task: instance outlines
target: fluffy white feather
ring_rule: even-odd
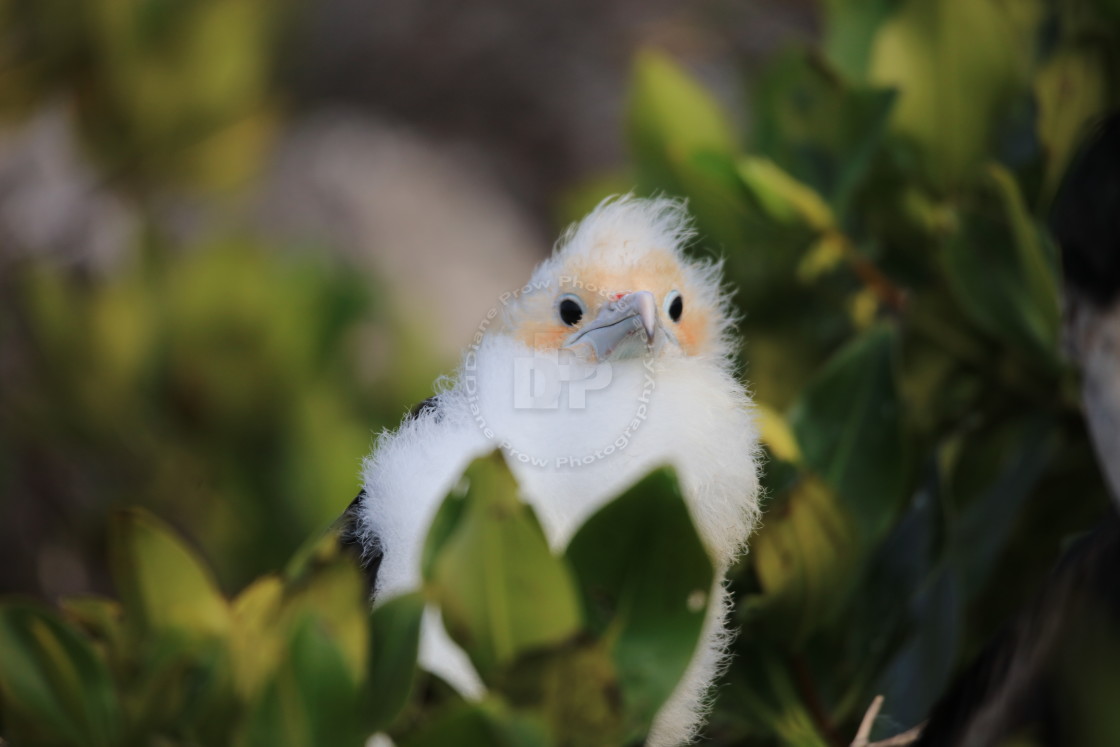
[[[710,598],[703,643],[672,698],[659,713],[648,742],[652,745],[677,745],[693,739],[706,707],[706,693],[725,659],[727,598],[722,577],[744,546],[758,516],[757,439],[749,397],[731,369],[732,320],[717,264],[689,260],[682,251],[691,234],[684,209],[675,201],[622,198],[604,203],[565,235],[553,256],[538,267],[526,289],[498,300],[494,316],[484,320],[454,379],[444,381],[434,409],[379,437],[362,470],[365,493],[359,528],[366,548],[383,552],[375,596],[380,601],[420,586],[419,553],[434,511],[472,460],[500,446],[505,450],[524,497],[535,509],[554,549],[561,550],[588,516],[657,466],[669,463],[677,469],[691,513],[716,566],[717,580]],[[586,393],[585,400],[561,397],[551,409],[517,408],[512,394],[523,371],[516,362],[554,354],[557,297],[576,288],[590,306],[609,300],[610,294],[638,290],[642,284],[658,285],[657,301],[668,300],[669,286],[684,297],[690,326],[677,328],[662,318],[664,329],[655,354],[593,364],[584,374],[609,376],[609,383]],[[448,638],[435,611],[425,617],[420,662],[468,694],[480,694],[482,685],[464,653]]]

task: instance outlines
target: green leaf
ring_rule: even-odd
[[[819,234],[835,227],[835,220],[829,207],[812,188],[796,180],[767,158],[747,156],[739,162],[739,175],[763,208],[773,219],[783,223],[796,222],[804,223]]]
[[[357,683],[353,678],[339,642],[308,615],[295,625],[285,661],[272,681],[264,688],[259,699],[251,706],[238,741],[242,747],[276,747],[306,745],[363,745],[366,736],[359,717]]]
[[[687,197],[705,239],[711,243],[736,248],[746,245],[749,216],[745,192],[735,171],[735,159],[738,149],[728,118],[714,98],[666,56],[649,50],[637,54],[627,115],[627,129],[634,156],[639,191],[648,194],[665,191]]]
[[[239,696],[246,701],[253,700],[277,667],[286,640],[285,629],[277,623],[285,590],[281,581],[277,576],[265,576],[257,580],[238,595],[233,602],[233,623],[230,640],[234,682]]]
[[[961,214],[959,230],[948,237],[941,256],[944,272],[956,299],[971,318],[982,330],[1034,356],[1052,369],[1056,364],[1059,312],[1055,262],[1044,250],[1040,230],[1023,205],[1022,198],[1011,176],[1000,166],[992,165],[988,170],[983,191],[977,195],[976,202]]]
[[[1058,48],[1038,71],[1034,80],[1034,92],[1038,107],[1038,117],[1035,124],[1039,140],[1043,144],[1046,161],[1046,188],[1051,195],[1056,190],[1068,164],[1086,133],[1087,126],[1094,118],[1108,109],[1110,104],[1116,100],[1116,93],[1110,90],[1107,72],[1111,68],[1106,41],[1086,39],[1077,45],[1067,44]]]
[[[950,524],[949,556],[958,567],[964,593],[971,599],[985,588],[994,565],[1007,545],[1015,519],[1047,467],[1055,450],[1056,432],[1052,418],[1040,413],[1021,420],[1000,421],[1000,430],[1007,432],[995,434],[986,428],[961,444],[962,459],[954,466],[956,471],[979,467],[998,470],[976,496],[954,496],[959,499],[969,499],[963,510]],[[954,485],[959,493],[969,490],[967,485]]]
[[[643,50],[636,56],[630,108],[631,137],[639,154],[656,157],[645,168],[667,167],[667,173],[653,181],[664,184],[674,173],[671,162],[680,160],[698,152],[711,152],[732,155],[736,149],[736,143],[727,116],[715,99],[667,56],[650,50]]]
[[[83,596],[61,599],[59,605],[65,616],[103,648],[105,660],[114,668],[124,661],[129,653],[125,634],[121,606],[114,600],[93,596]]]
[[[892,116],[892,128],[918,146],[927,180],[942,191],[962,186],[985,159],[995,133],[1014,96],[1024,90],[1035,25],[995,0],[907,0],[878,31],[874,41],[869,78],[878,85],[897,88],[901,94]]]
[[[881,148],[896,95],[892,90],[855,87],[839,79],[816,58],[802,53],[788,53],[780,56],[767,67],[758,86],[753,142],[755,149],[769,158],[793,178],[813,189],[826,200],[841,223],[845,221],[849,204],[868,173],[875,157]]]
[[[884,694],[890,716],[900,724],[917,724],[926,717],[952,675],[960,644],[963,622],[963,596],[959,580],[951,567],[943,565],[911,601],[908,636],[894,657],[884,669],[874,691]]]
[[[458,527],[465,512],[467,491],[469,486],[469,481],[463,478],[448,494],[440,505],[430,525],[421,554],[421,562],[422,578],[431,582],[435,561],[448,539]]]
[[[469,487],[460,521],[435,557],[426,592],[439,605],[447,632],[465,649],[485,682],[493,679],[499,669],[525,651],[562,642],[577,633],[582,624],[576,588],[567,565],[553,555],[542,530],[530,507],[518,500],[516,483],[500,453],[473,461],[466,473]]]
[[[115,746],[120,738],[119,705],[108,670],[87,641],[53,614],[30,605],[9,603],[0,606],[0,700],[3,705],[5,735],[16,744]]]
[[[780,744],[795,747],[825,747],[828,743],[819,732],[809,711],[803,702],[790,665],[781,655],[775,646],[760,642],[744,634],[736,647],[736,665],[728,678],[727,688],[721,695],[721,702],[725,699],[755,728],[762,728],[765,734],[777,737]]]
[[[422,617],[425,603],[422,593],[415,593],[395,598],[380,606],[373,612],[371,620],[371,636],[365,714],[372,731],[387,729],[407,703],[415,683],[417,670],[417,658]]]
[[[857,527],[829,488],[813,477],[803,477],[794,484],[791,491],[777,506],[768,509],[761,529],[752,541],[751,557],[763,595],[750,597],[749,608],[753,615],[760,614],[770,637],[782,640],[795,649],[815,630],[830,625],[848,597],[863,553]]]
[[[198,557],[161,522],[143,510],[131,509],[116,513],[112,527],[111,556],[114,579],[122,599],[127,619],[141,633],[169,633],[191,637],[223,637],[228,630],[230,622],[229,605],[219,592],[213,579]]]
[[[624,744],[624,708],[612,652],[605,641],[581,637],[549,649],[530,652],[518,658],[514,665],[505,671],[493,689],[520,712],[531,714],[549,726],[556,741],[562,744]]]
[[[838,71],[851,81],[861,81],[865,78],[870,60],[870,53],[875,35],[881,25],[898,4],[899,0],[825,0],[824,5],[825,14],[823,52]]]
[[[670,695],[693,656],[709,608],[720,609],[712,599],[714,574],[712,563],[693,524],[673,470],[664,467],[645,478],[590,517],[573,538],[566,553],[579,579],[592,629],[611,644],[633,736],[644,734],[655,713]]]
[[[895,373],[896,333],[890,326],[882,324],[871,328],[839,351],[805,388],[789,415],[790,422],[799,442],[805,463],[835,488],[865,539],[874,541],[885,532],[906,495],[908,477],[909,447],[903,430],[901,409]]]
[[[400,747],[445,747],[450,744],[459,747],[546,747],[555,743],[549,737],[543,724],[532,718],[513,712],[495,699],[489,699],[479,703],[460,703],[448,709],[426,723],[414,733],[399,741]]]

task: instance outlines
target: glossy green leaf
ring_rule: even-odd
[[[430,582],[426,583],[428,596],[439,605],[445,626],[452,637],[464,647],[484,681],[493,678],[498,668],[508,663],[524,651],[564,641],[579,631],[582,623],[576,587],[566,563],[553,555],[532,509],[518,499],[516,481],[498,452],[473,462],[465,473],[469,486],[462,517],[434,559]]]
[[[587,520],[571,541],[566,554],[576,571],[593,631],[605,637],[611,645],[632,731],[640,735],[679,681],[693,655],[710,605],[718,609],[718,602],[712,599],[714,574],[711,561],[697,533],[672,469],[664,468],[650,474]]]
[[[845,511],[849,513],[865,539],[878,539],[889,526],[906,495],[908,474],[909,450],[902,423],[902,413],[895,373],[896,333],[889,325],[878,325],[859,336],[838,352],[807,386],[790,412],[789,420],[800,445],[805,464],[822,477],[839,493]]]
[[[1024,89],[1031,48],[1033,25],[1006,4],[991,0],[906,0],[880,28],[874,39],[869,79],[881,86],[898,88],[900,95],[892,116],[892,128],[918,146],[925,175],[933,185],[943,190],[963,185],[980,166],[1013,96]]]
[[[371,634],[365,715],[373,731],[387,729],[406,704],[415,684],[421,623],[425,602],[422,594],[416,593],[395,598],[377,608],[371,617]]]
[[[114,518],[111,547],[114,578],[129,622],[142,633],[169,633],[186,636],[221,637],[228,631],[230,620],[229,605],[221,595],[209,571],[197,556],[161,522],[143,510],[131,509],[118,513]]]
[[[15,744],[106,746],[117,744],[121,734],[119,704],[108,669],[87,641],[53,614],[30,605],[8,603],[0,607],[0,703],[3,707],[5,735]]]

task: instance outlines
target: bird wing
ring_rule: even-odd
[[[335,522],[332,529],[339,538],[339,543],[345,552],[351,553],[359,563],[365,579],[368,592],[372,599],[384,554],[375,537],[373,543],[361,530],[361,516],[367,493],[363,488],[355,497],[341,516]],[[415,420],[425,417],[434,417],[438,423],[442,416],[437,395],[424,400],[410,410],[403,422]]]

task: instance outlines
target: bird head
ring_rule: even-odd
[[[728,296],[720,286],[720,262],[687,258],[683,249],[694,234],[683,204],[666,198],[639,199],[628,196],[606,200],[562,237],[553,256],[538,267],[531,280],[510,306],[505,321],[506,332],[533,349],[564,351],[590,363],[614,362],[648,355],[726,358],[730,351],[728,331],[733,322]]]

